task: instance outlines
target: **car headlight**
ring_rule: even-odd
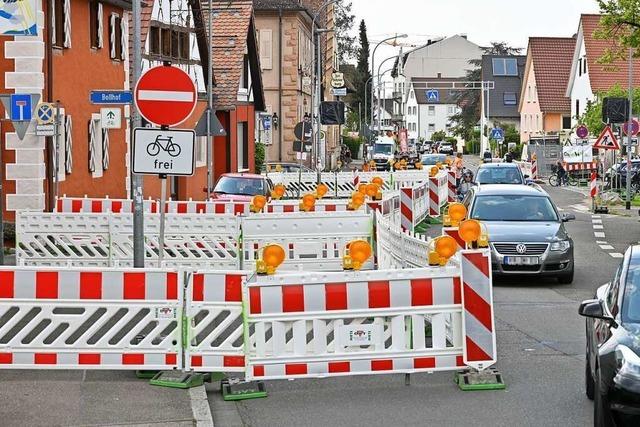
[[[557,241],[552,243],[551,246],[551,251],[567,251],[570,247],[570,243],[567,239],[562,241]]]
[[[632,380],[637,383],[640,379],[640,357],[632,350],[626,346],[622,345],[617,346],[615,353],[618,371],[616,377],[617,383],[627,380]]]

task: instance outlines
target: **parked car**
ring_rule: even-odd
[[[523,175],[517,164],[511,163],[486,163],[480,165],[475,176],[474,182],[479,185],[492,184],[517,184],[521,185],[529,183]]]
[[[446,154],[453,155],[454,153],[454,149],[453,145],[449,142],[443,142],[439,145],[438,152],[441,154]]]
[[[447,158],[447,156],[443,154],[424,154],[423,156],[422,154],[421,162],[425,167],[429,166],[433,166],[437,164],[438,163],[444,164]]]
[[[269,172],[275,172],[279,169],[281,169],[281,172],[299,172],[300,170],[303,172],[313,172],[313,170],[304,165],[301,165],[297,163],[289,162],[268,162],[263,165],[261,171],[262,173]]]
[[[421,143],[419,153],[420,154],[430,153],[433,143],[432,141],[425,141]]]
[[[575,219],[573,214],[560,214],[549,195],[538,187],[522,185],[480,185],[470,189],[463,201],[468,210],[470,218],[480,220],[487,228],[492,255],[493,274],[498,275],[531,275],[556,277],[560,283],[567,284],[573,282],[574,272],[574,264],[573,241],[564,227],[564,222]]]
[[[224,200],[249,201],[256,195],[263,195],[266,197],[270,197],[273,184],[271,180],[261,175],[246,173],[227,173],[220,176],[213,190],[212,195],[214,199]]]
[[[587,397],[594,400],[594,426],[640,426],[640,245],[635,245],[628,248],[620,265],[611,281],[597,289],[594,299],[581,302],[579,314],[586,317],[586,348],[585,381]]]

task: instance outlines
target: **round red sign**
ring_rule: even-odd
[[[631,126],[629,126],[628,122],[625,122],[622,127],[625,135],[629,135],[629,129],[630,127],[632,136],[636,136],[640,131],[640,123],[637,119],[633,118],[631,122]]]
[[[137,109],[146,120],[156,125],[163,126],[175,126],[185,121],[192,113],[195,108],[197,100],[197,92],[194,82],[186,72],[177,67],[161,65],[150,69],[143,73],[136,85],[134,92],[134,98]]]

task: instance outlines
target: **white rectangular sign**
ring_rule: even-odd
[[[340,328],[341,338],[341,344],[346,347],[353,346],[367,346],[381,344],[382,332],[382,325],[372,324],[362,324],[358,325],[345,325]]]
[[[121,109],[116,107],[116,108],[100,108],[101,116],[101,123],[103,129],[121,129]]]
[[[567,163],[589,163],[593,161],[592,145],[573,145],[571,146],[563,146],[563,161]]]
[[[136,128],[134,132],[133,147],[133,173],[138,174],[167,175],[193,175],[194,171],[195,134],[194,130],[165,130],[157,128]]]

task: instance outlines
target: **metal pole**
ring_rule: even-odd
[[[626,210],[631,210],[631,159],[632,137],[632,124],[633,116],[632,112],[633,106],[633,49],[629,48],[628,58],[629,66],[629,78],[628,99],[629,103],[628,120],[626,127],[627,133],[627,159],[626,182]]]
[[[482,81],[481,84],[481,105],[480,136],[480,140],[481,152],[484,153],[489,148],[485,146],[484,138],[485,117],[484,108],[484,102],[485,102],[484,98],[485,88],[484,81]]]
[[[4,205],[3,182],[4,176],[2,159],[3,151],[4,138],[0,138],[0,261],[0,265],[4,265],[4,217],[3,219],[4,211]],[[2,121],[0,121],[0,137],[2,136]]]
[[[143,183],[142,176],[133,174],[132,178],[134,191],[133,198],[134,213],[133,214],[133,241],[134,263],[134,268],[144,268],[144,224],[143,201]],[[132,81],[134,85],[140,79],[141,70],[141,36],[140,32],[141,10],[141,0],[133,0],[132,4],[133,26],[133,76]],[[134,127],[139,127],[141,123],[140,117],[134,103],[131,110],[133,118]],[[164,211],[164,206],[161,206],[161,211]]]
[[[212,55],[212,46],[213,40],[212,29],[211,2],[209,2],[208,17],[208,61],[207,86],[207,95],[208,99],[207,106],[207,128],[206,126],[207,134],[206,156],[207,166],[207,200],[211,200],[211,192],[213,188],[213,141],[211,135],[211,130],[212,98],[212,76],[213,72]]]
[[[158,268],[162,268],[163,257],[164,253],[165,227],[165,216],[166,208],[165,210],[166,198],[166,187],[167,175],[160,175],[161,188],[160,207],[160,226],[158,244]]]
[[[318,185],[321,181],[321,164],[320,160],[323,155],[321,152],[321,129],[320,106],[321,91],[322,69],[322,50],[320,44],[320,37],[318,33],[316,33],[317,41],[317,49],[316,74],[316,88],[317,92],[316,101],[316,110],[317,130],[316,134],[317,142],[316,160],[317,174]]]
[[[55,104],[56,108],[55,125],[54,129],[55,133],[55,138],[54,165],[53,170],[55,175],[54,178],[54,190],[55,200],[57,200],[59,193],[59,159],[60,137],[61,120],[60,109],[60,104],[57,100]]]

